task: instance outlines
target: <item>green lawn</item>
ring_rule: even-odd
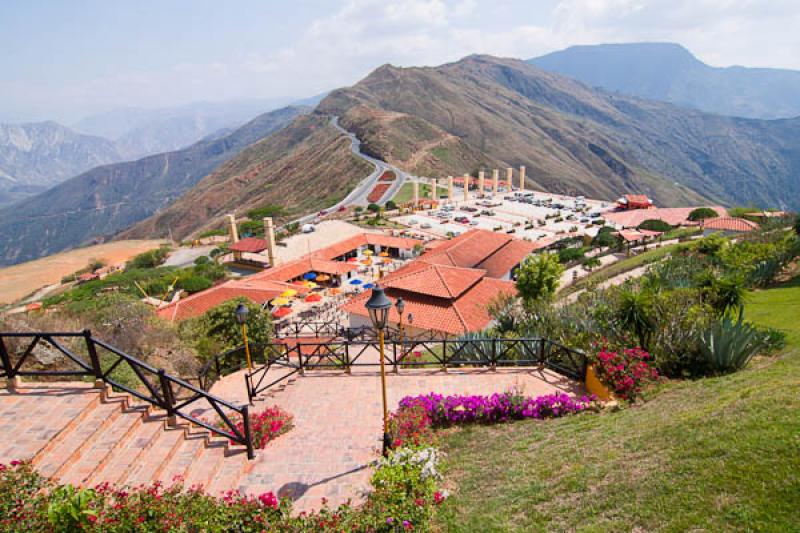
[[[745,318],[758,324],[786,331],[790,343],[800,347],[800,277],[796,277],[789,282],[772,288],[750,292],[746,300]]]
[[[447,531],[800,531],[800,319],[800,279],[787,284],[751,294],[745,318],[790,332],[790,344],[783,356],[756,359],[746,370],[725,377],[669,383],[645,404],[613,413],[591,414],[542,422],[532,421],[486,427],[471,427],[445,436],[445,479],[454,493],[437,514],[437,529]]]
[[[396,194],[393,199],[394,202],[398,204],[410,202],[413,200],[413,185],[410,183],[405,183]],[[430,199],[431,186],[427,184],[421,183],[419,186],[419,199]],[[440,195],[447,195],[447,189],[437,185],[437,189]]]

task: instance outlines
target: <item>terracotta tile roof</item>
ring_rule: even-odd
[[[621,230],[617,233],[626,241],[631,242],[637,242],[650,237],[656,237],[662,234],[662,232],[653,231],[647,230]]]
[[[654,219],[661,220],[671,225],[685,225],[689,223],[688,216],[697,207],[686,207],[684,208],[656,208],[644,210],[639,210],[612,212],[604,213],[603,217],[610,222],[628,228],[634,228],[638,226],[646,220]],[[710,206],[721,216],[726,216],[727,212],[723,207],[717,206]]]
[[[268,245],[266,240],[251,237],[247,237],[236,243],[234,243],[229,246],[229,250],[233,251],[251,253],[258,253],[267,249]]]
[[[547,244],[539,244],[519,239],[513,239],[476,266],[487,271],[487,276],[491,278],[500,278],[504,276],[523,261],[530,254],[536,250],[547,246]]]
[[[476,229],[464,233],[446,242],[423,255],[423,259],[431,263],[470,268],[475,267],[510,242],[513,238],[508,235],[485,230]]]
[[[384,234],[362,233],[349,238],[312,253],[311,256],[327,259],[333,259],[343,255],[356,249],[361,246],[369,245],[408,250],[413,250],[417,244],[424,244],[420,240],[402,237],[396,237]]]
[[[700,226],[704,229],[709,229],[740,232],[748,232],[757,229],[759,225],[746,219],[734,217],[717,217],[719,218],[708,219],[704,220]]]
[[[180,321],[190,318],[200,316],[211,309],[227,301],[240,297],[245,297],[257,304],[262,304],[280,295],[285,289],[279,287],[271,288],[247,288],[231,286],[226,283],[189,296],[181,300],[169,304],[157,310],[157,316],[163,319],[171,321]]]
[[[462,268],[428,263],[420,260],[416,261],[384,278],[381,282],[382,287],[393,288],[418,294],[442,298],[455,299],[483,278],[486,273],[485,270]]]
[[[630,204],[637,204],[641,205],[645,204],[649,204],[650,202],[649,198],[645,195],[628,194],[623,197]]]
[[[386,288],[386,294],[393,299],[402,296],[405,302],[405,316],[412,312],[414,318],[413,327],[456,335],[485,329],[491,321],[487,308],[489,303],[500,294],[515,294],[516,289],[512,282],[487,278],[483,278],[455,299],[440,298],[409,292],[394,288]],[[342,309],[346,312],[361,316],[368,316],[364,304],[373,291],[365,291],[342,306]],[[399,323],[399,317],[394,307],[390,310],[389,321],[395,324]]]

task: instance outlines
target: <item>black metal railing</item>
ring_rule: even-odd
[[[81,332],[0,332],[0,378],[13,379],[19,376],[31,376],[49,379],[55,377],[86,377],[101,381],[165,411],[168,416],[181,418],[246,447],[249,459],[255,457],[249,418],[248,406],[237,406],[217,397],[198,387],[125,353],[111,345],[92,336],[88,329]],[[67,359],[59,368],[38,361],[33,351],[40,346],[55,350]],[[209,407],[218,415],[220,420],[219,427],[198,417],[189,410]],[[234,419],[238,416],[242,420],[239,425]],[[85,355],[77,352],[85,350]]]
[[[547,339],[535,338],[453,339],[443,338],[425,339],[421,338],[403,339],[386,339],[384,351],[384,363],[395,371],[401,368],[446,368],[481,367],[542,366],[570,378],[585,381],[588,361],[584,353]],[[298,372],[314,370],[341,370],[348,373],[355,367],[378,367],[381,361],[374,357],[379,348],[378,340],[356,340],[340,339],[327,342],[314,342],[299,340],[292,345],[280,344],[284,351],[265,364],[246,375],[248,394],[251,399],[279,384]]]

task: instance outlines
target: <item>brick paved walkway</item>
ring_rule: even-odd
[[[336,371],[308,372],[273,397],[258,403],[256,409],[271,405],[278,405],[293,415],[295,427],[259,452],[250,470],[240,481],[240,490],[249,493],[272,491],[296,498],[296,510],[317,509],[325,496],[333,506],[351,499],[358,503],[364,491],[369,489],[370,466],[379,455],[380,441],[382,434],[382,410],[378,369],[354,370],[352,376]],[[451,369],[446,373],[439,370],[401,370],[399,374],[387,374],[389,409],[394,410],[402,397],[432,392],[447,394],[488,394],[516,389],[527,395],[534,396],[562,391],[572,394],[582,394],[584,390],[573,381],[547,370],[514,368],[493,371],[481,369]],[[235,374],[224,378],[211,392],[230,400],[246,402],[243,375]]]

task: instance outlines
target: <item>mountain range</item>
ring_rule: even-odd
[[[122,156],[114,143],[101,137],[79,134],[54,122],[41,122],[15,125],[0,125],[0,206],[9,204],[42,191],[68,178],[97,166],[122,160]]]
[[[185,149],[153,155],[134,161],[99,166],[63,182],[49,190],[0,210],[0,265],[17,263],[51,254],[74,246],[107,238],[169,205],[222,163],[256,141],[263,138],[310,109],[303,107],[288,107],[261,115],[233,132],[216,140],[200,141]]]
[[[237,132],[195,144],[189,149],[91,170],[12,209],[0,210],[0,261],[7,264],[37,257],[100,237],[186,237],[206,229],[221,227],[224,213],[272,204],[283,205],[292,217],[332,205],[373,169],[350,152],[349,139],[330,124],[333,118],[362,141],[362,150],[414,174],[439,178],[484,169],[527,166],[528,186],[557,193],[578,194],[609,200],[628,192],[648,194],[659,205],[739,204],[800,209],[800,118],[772,120],[729,117],[588,86],[580,81],[544,70],[525,61],[484,56],[473,56],[437,67],[400,68],[385,64],[351,87],[330,92],[311,113],[287,111],[269,127],[256,128],[237,142]]]
[[[699,60],[681,45],[672,43],[627,43],[599,45],[577,46],[529,60],[533,64],[545,70],[571,77],[591,86],[650,99],[664,101],[713,113],[750,118],[774,119],[800,117],[800,71],[783,69],[751,68],[736,66],[721,68],[709,66]]]

